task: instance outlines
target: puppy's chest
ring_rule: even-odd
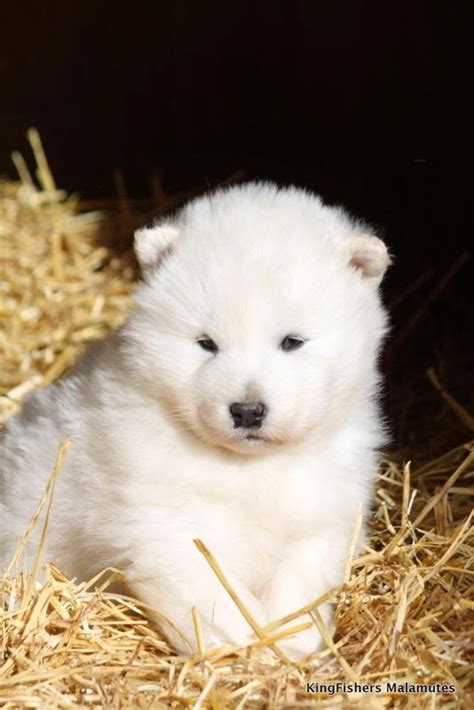
[[[323,525],[326,518],[326,512],[333,497],[331,493],[331,484],[315,476],[311,477],[307,470],[295,468],[282,472],[278,471],[270,471],[263,474],[260,480],[256,481],[251,490],[246,490],[247,495],[240,502],[242,517],[247,516],[263,529],[272,532],[277,538],[290,539],[313,534],[317,527]]]
[[[211,458],[195,456],[182,451],[166,458],[147,456],[146,474],[127,488],[132,510],[136,506],[149,512],[149,518],[159,521],[166,509],[167,517],[172,516],[177,528],[181,521],[189,523],[198,535],[205,531],[207,535],[222,534],[229,540],[273,538],[278,543],[314,534],[332,520],[349,495],[335,469],[336,461],[327,456],[307,456],[300,461],[290,457],[277,460],[256,459],[252,462],[217,461]]]

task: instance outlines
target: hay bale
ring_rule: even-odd
[[[35,388],[49,383],[61,375],[70,366],[87,343],[102,336],[122,323],[130,307],[129,297],[136,281],[136,267],[131,251],[118,255],[110,248],[98,243],[105,231],[112,226],[101,212],[80,213],[77,198],[67,196],[56,188],[44,165],[40,174],[45,190],[36,188],[22,160],[16,154],[16,161],[23,177],[22,181],[14,182],[3,180],[0,184],[0,423],[17,410],[24,396]]]
[[[372,708],[474,707],[472,654],[474,625],[472,508],[474,457],[472,444],[458,447],[415,472],[389,461],[383,463],[377,484],[375,512],[370,523],[371,537],[362,557],[348,561],[345,583],[330,593],[336,604],[336,633],[333,640],[322,627],[328,646],[307,663],[290,663],[274,650],[284,622],[292,621],[294,629],[307,622],[322,623],[315,604],[260,630],[261,638],[248,648],[207,651],[200,641],[201,655],[191,659],[177,657],[147,620],[145,608],[138,601],[108,591],[113,570],[85,583],[69,580],[54,566],[46,565],[43,578],[7,572],[0,581],[0,706],[7,708],[119,707],[124,708],[248,708],[349,707]],[[79,202],[56,189],[37,138],[33,136],[41,188],[36,188],[20,156],[15,158],[22,180],[0,182],[0,417],[3,422],[17,410],[23,397],[34,388],[51,382],[66,370],[89,341],[101,337],[126,319],[137,274],[132,253],[97,244],[97,236],[111,224],[101,213],[81,213]],[[399,694],[385,684],[453,684],[457,690],[449,694]],[[364,694],[342,689],[312,694],[315,683],[379,684],[381,693]],[[225,576],[202,541],[196,543],[224,585]],[[48,490],[36,517],[47,522]],[[128,210],[128,218],[139,223],[144,217]],[[200,640],[199,615],[194,610],[195,631]]]

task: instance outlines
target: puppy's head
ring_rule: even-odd
[[[218,192],[188,204],[172,222],[165,222],[136,233],[136,251],[146,279],[136,294],[136,308],[124,332],[129,365],[138,380],[160,401],[177,428],[189,430],[208,443],[242,453],[263,453],[310,435],[320,435],[343,419],[352,402],[367,395],[376,382],[375,359],[385,328],[385,316],[377,290],[389,261],[385,245],[339,209],[324,206],[318,198],[298,189],[279,189],[271,185],[251,184]]]

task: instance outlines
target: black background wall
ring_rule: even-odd
[[[87,0],[71,5],[50,0],[2,7],[2,40],[0,50],[0,173],[12,173],[9,151],[23,146],[27,126],[38,126],[60,186],[92,196],[114,195],[113,170],[120,168],[133,195],[148,194],[150,173],[158,167],[168,189],[210,185],[241,167],[249,176],[308,186],[382,228],[397,260],[386,287],[389,299],[432,266],[434,277],[394,314],[395,330],[420,306],[451,264],[472,243],[473,170],[471,95],[470,18],[461,3],[444,4],[442,8],[431,2],[390,3],[301,0],[212,0],[200,3],[182,0],[126,3]],[[393,359],[403,363],[407,347],[413,361],[415,349],[421,370],[435,361],[455,363],[454,351],[463,355],[463,369],[473,364],[465,359],[472,350],[470,268],[469,260],[422,318],[422,326]],[[452,385],[466,402],[466,387],[457,380]]]

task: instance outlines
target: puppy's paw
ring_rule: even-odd
[[[290,660],[297,661],[301,661],[306,659],[324,648],[325,644],[318,631],[314,628],[298,633],[283,640],[277,643],[278,647],[287,655]]]
[[[230,645],[223,637],[216,633],[210,633],[206,640],[206,646],[207,650],[222,649]]]
[[[230,647],[237,648],[244,648],[255,642],[257,639],[256,635],[249,629],[248,633],[241,633],[232,637],[228,635],[224,638],[217,634],[210,634],[208,640],[207,645],[209,649],[216,648],[226,648]]]

